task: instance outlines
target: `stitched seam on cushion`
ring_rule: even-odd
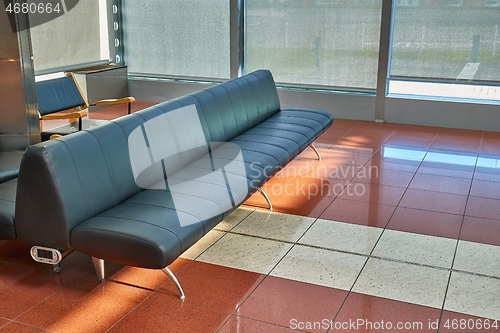
[[[258,128],[271,129],[279,130],[281,131],[285,131],[287,132],[299,134],[303,136],[308,140],[309,140],[309,137],[304,134],[300,132],[298,132],[294,130],[285,129],[274,127],[266,126],[266,123],[262,123],[258,125]],[[276,122],[274,123],[278,123],[280,122]]]
[[[295,142],[298,146],[298,142],[287,137],[274,135],[261,133],[257,134],[251,133],[244,133],[247,134],[258,135],[265,136],[274,137],[282,139],[286,139]],[[283,129],[274,127],[258,127],[261,128],[266,128],[273,129],[279,131],[294,133],[302,135],[302,136],[308,140],[310,139],[305,135],[302,133]]]
[[[162,249],[155,243],[146,238],[136,236],[136,235],[127,234],[122,232],[107,230],[99,229],[91,227],[79,227],[78,230],[90,230],[102,232],[112,234],[118,234],[128,236],[132,238],[136,238],[141,240],[154,246],[155,247],[162,253]],[[161,229],[166,231],[170,233],[176,237],[179,242],[182,251],[182,242],[179,236],[175,233],[174,232],[167,229],[159,228]],[[127,220],[134,221],[136,222],[143,223],[145,222],[129,219],[124,219]],[[155,225],[152,226],[154,226],[159,227]],[[121,219],[123,218],[118,218]]]
[[[216,105],[218,113],[217,111],[217,113],[219,117],[221,125],[222,125],[221,127],[223,131],[223,135],[225,139],[226,138],[228,137],[225,126],[224,125],[223,118],[221,114],[221,109],[218,103],[214,93],[209,89],[210,90],[206,90],[206,93],[210,94],[210,95],[213,99],[215,105]]]
[[[104,159],[106,163],[107,168],[109,177],[111,184],[114,196],[114,201],[116,205],[118,202],[118,196],[114,184],[110,167],[110,165],[105,153],[104,154],[104,149],[101,143],[101,142],[95,133],[89,131],[96,139],[99,144],[100,147],[104,157]]]
[[[243,125],[242,128],[239,128],[238,131],[241,131],[243,127],[244,128],[246,128],[250,122],[248,113],[246,103],[244,103],[241,93],[240,86],[237,84],[233,82],[229,83],[233,85],[234,85],[236,89],[235,90],[238,94],[239,100],[240,100],[244,110],[243,114],[245,115],[245,120]],[[231,97],[229,97],[230,102],[231,104],[231,106],[233,106],[233,102],[231,101]],[[230,96],[233,95],[228,93],[229,96]],[[227,88],[224,87],[226,90],[227,92]]]
[[[164,209],[167,209],[173,211],[178,211],[194,217],[200,220],[201,222],[201,219],[197,216],[192,213],[182,210],[175,208],[162,206],[151,204],[145,203],[125,202],[120,205],[131,205],[135,206],[152,207]],[[100,216],[102,216],[109,217],[104,215],[99,215]],[[211,200],[206,200],[209,201]],[[218,206],[216,203],[215,204]]]
[[[278,138],[284,140],[286,140],[295,144],[300,148],[299,144],[294,140],[284,137],[270,135],[249,133],[244,133],[240,135],[239,135],[236,139],[241,136],[249,135],[250,136],[256,136],[260,137],[265,136],[274,138]],[[254,141],[257,142],[263,143],[265,142],[258,141]]]
[[[66,146],[71,156],[77,175],[81,190],[85,205],[86,211],[86,216],[90,216],[89,211],[88,204],[85,192],[83,187],[82,182],[75,159],[73,152],[70,148],[70,146],[65,141],[61,140],[58,140],[61,142]]]
[[[274,159],[275,160],[279,163],[279,160],[274,156],[270,154],[255,150],[247,148],[241,148],[240,146],[240,150],[243,151],[248,151],[261,154],[264,155],[266,155]]]
[[[322,125],[324,124],[319,121],[318,120],[305,117],[294,116],[282,115],[283,116],[281,117],[288,118],[305,119],[311,121],[316,122],[322,126],[323,128],[324,126]]]
[[[208,132],[209,138],[205,138],[207,142],[207,143],[212,141],[213,139],[214,134],[210,126],[208,120],[207,122],[207,117],[204,110],[203,103],[202,104],[197,94],[194,94],[190,96],[195,99],[197,103],[195,103],[195,106],[199,106],[201,110],[200,111],[198,114],[202,113],[205,123],[206,127]]]
[[[230,174],[244,178],[245,178],[252,182],[252,183],[255,181],[247,176],[244,176],[240,174],[233,172],[225,170],[224,172]],[[204,170],[211,170],[211,169],[200,167],[191,166],[190,168]],[[265,169],[264,168],[258,165],[260,167],[263,169]]]
[[[236,137],[236,138],[231,141],[234,142],[245,142],[256,143],[273,146],[284,150],[285,151],[290,154],[290,152],[285,148],[271,143],[265,142],[256,141],[248,140],[238,139],[238,137]]]
[[[242,77],[248,86],[250,92],[252,96],[252,102],[254,102],[254,105],[257,112],[257,118],[260,118],[259,109],[257,106],[256,99],[254,93],[252,89],[252,85],[248,78],[249,77]]]
[[[169,190],[164,190],[165,192],[172,193],[180,193],[180,194],[188,196],[197,198],[204,199],[213,203],[217,205],[222,210],[220,211],[224,211],[220,205],[216,202],[210,199],[196,195],[183,193],[179,192],[172,192]],[[153,206],[159,207],[163,207],[164,206],[160,206],[152,205]],[[156,190],[151,190],[154,191]],[[126,203],[125,201],[124,203]]]
[[[234,172],[225,170],[224,173],[225,173],[237,176],[243,178],[245,178],[253,182],[253,180],[249,178],[247,177],[249,176],[239,174]],[[192,169],[203,170],[212,170],[208,168],[193,166],[188,167]],[[186,179],[184,178],[178,177],[178,179]],[[190,178],[189,180],[191,180]],[[246,172],[245,173],[246,175]]]
[[[269,119],[265,121],[268,123],[280,123],[289,124],[305,127],[312,129],[316,134],[316,130],[312,127],[307,125],[297,123],[289,122],[275,121],[270,118]]]
[[[258,77],[255,74],[250,76],[254,77],[257,82],[256,88],[257,87],[259,88],[263,98],[264,103],[264,107],[265,107],[262,113],[261,114],[262,116],[267,115],[267,104],[263,87],[262,88],[262,84]]]
[[[227,189],[234,193],[239,197],[238,193],[226,185],[227,186],[223,186],[218,184],[205,181],[201,181],[199,180],[181,177],[173,175],[172,174],[171,179],[176,179],[183,180],[192,181],[200,183],[213,185],[218,187]],[[187,193],[179,192],[174,192],[170,191],[170,193],[178,193],[185,194]],[[202,198],[204,197],[199,197]],[[188,193],[187,195],[189,195]]]

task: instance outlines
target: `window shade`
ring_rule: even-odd
[[[146,1],[123,1],[123,8],[125,60],[130,74],[146,74],[169,76],[219,78],[229,79],[230,75],[230,13],[229,0],[150,0]]]
[[[276,81],[283,83],[365,88],[372,89],[376,88],[381,18],[382,0],[295,0],[277,1],[249,0],[245,3],[245,73],[260,68],[267,68],[272,71]]]
[[[417,78],[432,80],[455,80],[460,79],[468,81],[500,81],[500,2],[463,0],[465,1],[447,0],[426,1],[422,0],[410,2],[397,1],[394,18],[391,71],[391,76]]]
[[[102,7],[102,1],[93,0],[91,1],[86,0],[79,1],[77,5],[59,17],[48,22],[41,24],[36,20],[45,18],[44,16],[35,14],[30,14],[31,30],[32,47],[34,67],[37,74],[48,72],[52,70],[77,68],[84,64],[94,64],[103,61],[109,61],[109,44],[105,43],[101,46],[101,29],[105,29],[104,33],[107,35],[108,31],[106,22],[101,28],[100,15],[100,2]],[[65,6],[61,6],[61,10],[64,10]],[[104,11],[106,7],[104,0]]]

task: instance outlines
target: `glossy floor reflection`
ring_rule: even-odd
[[[268,212],[266,201],[257,193],[175,262],[171,268],[182,284],[187,297],[185,301],[178,300],[176,287],[162,272],[107,264],[106,283],[98,284],[90,259],[75,252],[63,261],[61,274],[53,274],[51,267],[33,262],[29,256],[29,247],[17,241],[0,242],[0,332],[277,332],[500,332],[494,321],[500,319],[500,196],[500,133],[405,125],[372,123],[337,119],[332,127],[317,140],[316,145],[324,159],[317,161],[312,150],[307,149],[264,186],[276,209]],[[113,118],[104,112],[103,120]]]

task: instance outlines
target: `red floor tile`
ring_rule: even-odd
[[[237,309],[261,282],[264,277],[259,274],[231,268],[195,261],[191,263],[178,274],[177,277],[185,293],[186,297],[183,304],[206,308],[216,311],[231,314]],[[164,284],[158,292],[177,300],[178,292],[174,284],[170,282]]]
[[[384,144],[381,148],[378,153],[382,158],[395,160],[406,161],[421,161],[425,158],[427,151],[426,149],[421,149],[413,147],[401,146],[398,145]]]
[[[320,152],[322,159],[321,164],[332,165],[340,164],[341,165],[346,165],[363,166],[372,156],[375,151],[371,149],[353,147],[338,145],[334,145],[329,148],[331,149],[325,150]]]
[[[177,301],[169,295],[165,295],[160,293],[155,293],[148,298],[122,320],[113,327],[109,332],[147,332],[151,333],[156,332],[216,332],[220,326],[222,326],[228,318],[229,314],[212,310],[207,308],[195,306],[177,299]]]
[[[415,173],[421,164],[421,160],[413,160],[398,158],[392,155],[386,151],[382,150],[375,153],[373,157],[367,162],[366,166],[374,166],[381,170],[392,170],[406,172]]]
[[[409,208],[419,209],[454,214],[464,214],[467,196],[463,195],[445,193],[412,189],[408,189],[403,197],[399,206]]]
[[[436,150],[430,149],[427,153],[418,171],[418,173],[432,174],[442,176],[471,179],[477,162],[477,152],[459,152],[447,150]]]
[[[308,159],[313,160],[317,160],[317,154],[314,152],[312,148],[308,147],[307,146],[296,158],[297,160]],[[329,143],[315,141],[314,144],[315,148],[317,149],[321,156],[322,157],[326,154],[328,150],[332,145],[333,144]]]
[[[104,332],[110,328],[149,296],[153,292],[146,290],[108,281],[103,283],[95,282],[94,283],[81,280],[77,280],[69,285],[62,288],[56,293],[47,298],[17,319],[18,321],[57,332]]]
[[[14,263],[20,260],[29,259],[32,261],[30,254],[30,250],[31,246],[28,245],[17,240],[0,240],[0,261],[10,263]]]
[[[387,226],[388,229],[402,231],[446,238],[458,239],[462,222],[462,215],[449,214],[401,207],[397,207]]]
[[[318,178],[325,179],[332,179],[351,181],[364,167],[363,165],[354,165],[329,163],[328,161],[321,161],[318,165],[313,168],[311,168],[307,174],[308,177]]]
[[[396,207],[394,206],[384,205],[373,203],[368,203],[359,201],[339,199],[335,199],[331,205],[327,208],[323,214],[321,214],[320,218],[342,222],[345,222],[375,227],[384,228],[387,224]]]
[[[401,187],[397,187],[359,182],[349,182],[346,186],[343,191],[339,194],[338,198],[343,199],[388,205],[397,206],[403,195],[406,189]]]
[[[7,325],[1,329],[2,332],[6,332],[27,333],[33,333],[44,332],[48,332],[47,330],[41,329],[40,328],[22,324],[14,322],[11,322],[11,323]]]
[[[478,317],[457,313],[444,310],[442,316],[438,333],[478,333],[480,332],[485,333],[487,332],[496,333],[500,332],[500,322]]]
[[[471,180],[463,178],[447,177],[435,175],[417,173],[411,182],[409,188],[413,189],[448,193],[464,195],[468,195],[471,187]]]
[[[358,125],[361,121],[355,120],[335,119],[331,127],[324,132],[315,142],[320,142],[333,143],[350,131]]]
[[[469,197],[467,204],[467,208],[465,214],[465,215],[470,216],[496,220],[500,215],[500,200],[484,198],[474,197]]]
[[[484,131],[483,136],[481,144],[480,152],[486,154],[491,154],[500,155],[500,137],[499,132],[492,132]]]
[[[61,285],[65,285],[72,282],[78,278],[82,278],[91,273],[93,278],[92,281],[96,281],[97,279],[90,256],[76,252],[72,252],[64,258],[60,265],[60,273],[54,273],[54,266],[42,263],[36,262],[30,256],[25,253],[15,262],[16,264],[42,271],[52,275],[57,278]]]
[[[463,178],[469,180],[473,178],[474,172],[473,168],[469,168],[465,169],[455,168],[454,166],[446,165],[440,165],[436,163],[424,161],[418,170],[417,174],[434,175],[444,177]]]
[[[439,128],[411,125],[400,125],[390,137],[386,140],[385,144],[389,145],[392,144],[411,147],[415,147],[423,149],[427,149],[430,147],[436,136]]]
[[[10,323],[10,321],[5,319],[0,318],[0,329],[9,323]]]
[[[343,181],[329,181],[324,179],[308,177],[299,177],[294,178],[284,186],[280,188],[273,189],[268,195],[273,205],[273,211],[297,215],[317,217],[324,211],[333,200],[335,192],[345,185]],[[266,203],[263,207],[268,208]]]
[[[329,332],[351,332],[355,333],[374,332],[388,332],[392,331],[397,332],[436,332],[436,329],[429,329],[430,323],[436,323],[439,319],[441,310],[377,297],[359,294],[351,292],[336,318],[332,328]],[[407,324],[408,329],[404,328]],[[402,324],[401,328],[397,326]]]
[[[388,186],[400,187],[407,188],[411,181],[414,176],[414,172],[409,172],[378,168],[377,166],[371,166],[365,165],[362,171],[357,174],[353,181],[365,183],[385,185]]]
[[[267,277],[257,288],[243,304],[237,312],[238,315],[261,321],[286,327],[303,329],[299,323],[314,322],[320,322],[324,319],[333,319],[335,315],[340,308],[348,292],[340,290],[274,277]],[[314,332],[325,332],[325,329],[315,330],[304,328],[304,330]]]
[[[496,182],[500,182],[500,155],[484,155],[480,154],[478,158],[476,168],[474,174],[474,179],[477,180],[491,181]]]
[[[287,327],[275,325],[239,316],[233,315],[224,325],[217,333],[252,332],[280,333],[289,333],[296,332],[298,331]]]
[[[63,285],[56,274],[47,273],[26,267],[14,265],[9,265],[0,270],[0,293],[2,300],[0,303],[0,317],[10,319],[14,319],[29,310],[43,300],[57,292]]]
[[[106,279],[110,281],[151,291],[159,289],[163,285],[172,283],[169,277],[161,270],[155,270],[133,267],[124,267]],[[173,273],[176,274],[186,266],[190,261],[182,258],[178,258],[175,263],[169,266]]]
[[[439,132],[434,141],[431,148],[442,149],[446,149],[460,151],[468,151],[477,152],[480,148],[482,136],[482,131],[465,130],[461,129],[456,129],[442,128]]]
[[[473,179],[470,195],[473,196],[494,199],[500,199],[500,184],[496,182],[486,181]]]
[[[500,235],[500,216],[495,220],[485,219],[474,217],[465,216],[464,219],[462,229],[460,235],[460,239],[467,241],[500,246],[500,238],[497,236]]]

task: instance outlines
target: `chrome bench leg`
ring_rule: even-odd
[[[271,202],[269,198],[263,189],[259,188],[258,190],[265,199],[267,202],[269,206],[269,210],[273,211],[273,207]]]
[[[105,279],[104,264],[104,260],[98,258],[92,257],[92,261],[99,281],[104,283]]]
[[[321,161],[321,157],[318,151],[312,142],[310,145],[309,143],[309,147],[315,152],[317,156],[319,161]]]
[[[163,272],[168,275],[171,280],[175,283],[180,293],[179,299],[183,300],[185,299],[185,295],[179,282],[176,277],[168,267],[166,267],[162,269]]]

